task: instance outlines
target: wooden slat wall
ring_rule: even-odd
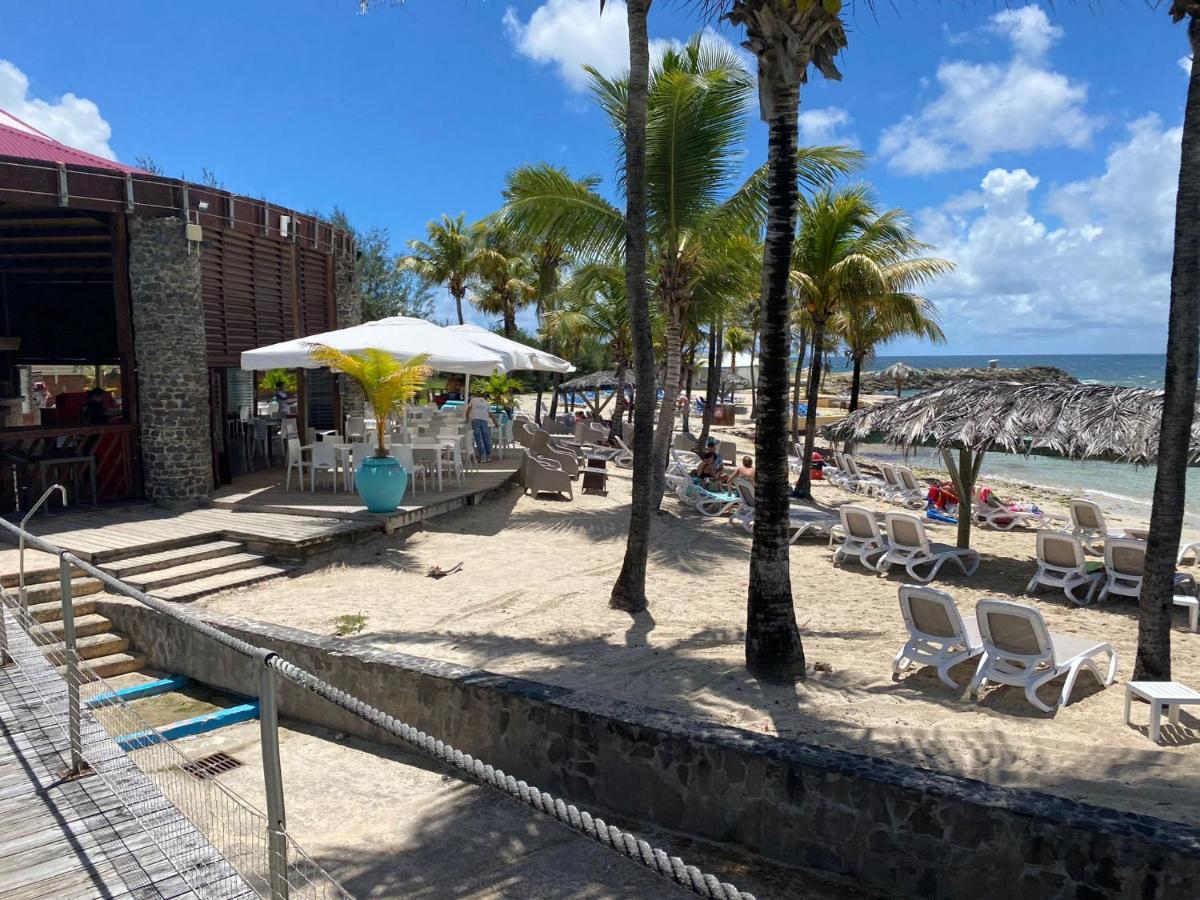
[[[329,298],[327,272],[330,257],[326,253],[301,247],[298,251],[297,265],[299,290],[299,308],[301,330],[297,336],[306,336],[331,330],[336,326],[329,321]]]
[[[295,256],[291,247],[277,241],[224,229],[205,229],[202,255],[202,286],[209,366],[238,367],[241,352],[325,329],[323,322],[321,327],[298,331],[295,315],[296,301],[294,285],[303,283],[292,270]],[[303,330],[306,305],[301,302],[301,326]]]

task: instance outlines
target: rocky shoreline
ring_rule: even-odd
[[[1078,380],[1063,369],[1052,366],[1032,366],[1020,368],[944,368],[914,369],[902,385],[905,390],[921,390],[944,386],[970,380],[980,380],[997,382],[1079,384]],[[878,372],[862,373],[861,389],[866,393],[878,393],[894,391],[896,386],[895,381]],[[849,389],[852,376],[847,372],[829,373],[826,383],[828,390],[838,390]]]

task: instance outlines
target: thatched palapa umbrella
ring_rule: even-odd
[[[897,399],[901,396],[903,385],[917,370],[901,361],[886,368],[881,374],[895,383]]]
[[[988,450],[1026,454],[1038,453],[1075,459],[1096,458],[1140,464],[1151,464],[1156,458],[1163,401],[1163,391],[1110,386],[1045,383],[1029,385],[976,381],[967,381],[861,409],[824,429],[826,437],[835,441],[863,441],[873,437],[906,450],[923,445],[939,448],[963,505],[958,524],[958,546],[969,546],[971,501],[984,455]],[[1200,416],[1193,427],[1190,454],[1193,465],[1200,459]]]

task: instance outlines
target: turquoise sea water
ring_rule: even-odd
[[[990,473],[997,477],[1049,486],[1074,495],[1090,496],[1106,508],[1118,508],[1128,516],[1148,519],[1155,474],[1155,468],[1097,461],[1078,462],[1042,457],[1024,457],[1008,454],[992,453],[984,460],[983,477]],[[900,360],[915,368],[986,366],[989,359],[998,359],[1000,367],[1012,368],[1035,365],[1054,365],[1067,371],[1083,382],[1150,388],[1162,388],[1165,360],[1162,355],[995,355],[989,356],[929,356],[877,357],[866,369],[877,372]],[[1187,505],[1189,525],[1200,528],[1200,470],[1194,469],[1189,474]],[[929,468],[943,468],[940,454],[920,450],[913,462]],[[866,455],[886,459],[900,455],[882,446],[870,446]],[[841,371],[840,362],[834,364],[834,371]]]

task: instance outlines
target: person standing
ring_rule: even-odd
[[[487,399],[476,393],[471,398],[467,406],[467,418],[471,425],[476,451],[481,463],[490,462],[491,444],[491,427],[494,421]]]

